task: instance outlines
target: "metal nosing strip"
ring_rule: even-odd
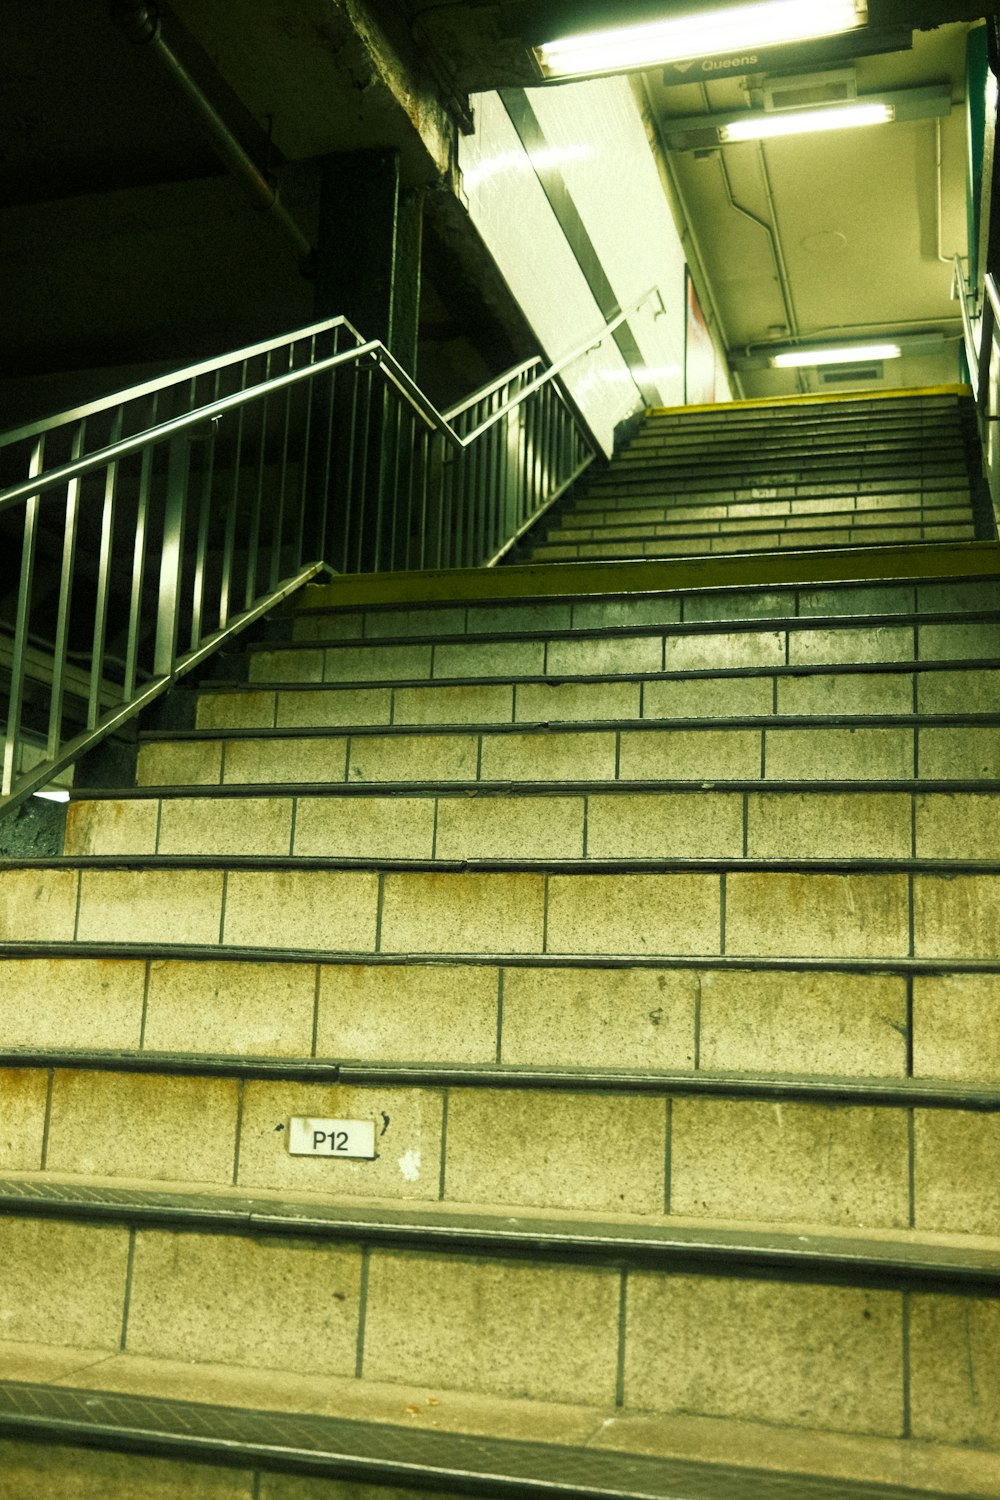
[[[301,653],[312,650],[337,651],[392,649],[422,644],[461,645],[503,644],[509,641],[639,639],[658,636],[679,637],[737,633],[752,635],[786,630],[823,631],[897,626],[1000,623],[1000,604],[997,609],[920,611],[823,615],[774,615],[687,621],[665,621],[661,623],[474,633],[468,632],[452,636],[428,635],[385,636],[374,639],[345,640],[337,638],[263,640],[247,643],[247,654]],[[789,591],[803,586],[788,584]],[[251,691],[259,685],[250,682]]]
[[[340,782],[327,783],[257,782],[124,787],[71,787],[69,802],[131,801],[184,799],[263,798],[393,798],[402,795],[414,798],[468,798],[471,792],[484,798],[506,799],[578,796],[614,796],[670,794],[684,793],[694,796],[730,795],[742,793],[841,795],[926,795],[930,793],[1000,795],[1000,780],[950,781],[916,778],[891,780],[838,782],[827,780],[757,779],[750,781],[717,780],[707,784],[703,781],[505,782],[484,781]],[[759,721],[751,727],[775,727],[768,721]],[[990,723],[1000,723],[995,715]]]
[[[308,1203],[136,1189],[0,1181],[0,1215],[80,1222],[112,1222],[237,1235],[307,1236],[387,1245],[404,1244],[439,1253],[441,1249],[515,1259],[549,1258],[572,1263],[597,1260],[621,1263],[711,1266],[714,1272],[742,1278],[758,1275],[895,1286],[912,1282],[990,1291],[1000,1297],[1000,1250],[963,1250],[904,1241],[886,1243],[836,1235],[767,1230],[672,1227],[667,1219],[655,1227],[537,1217],[430,1213],[419,1210],[351,1210]]]
[[[566,1497],[585,1500],[760,1500],[930,1500],[934,1491],[674,1459],[655,1459],[623,1452],[452,1433],[307,1414],[261,1411],[80,1388],[0,1381],[0,1432],[18,1439],[194,1460],[203,1459],[227,1466],[435,1489],[464,1495]]]
[[[350,950],[287,949],[144,943],[45,942],[41,941],[10,942],[0,940],[0,957],[8,959],[93,958],[133,962],[149,959],[185,962],[278,963],[420,967],[481,967],[614,970],[622,969],[720,971],[768,973],[919,974],[923,975],[1000,974],[1000,959],[889,957],[803,957],[718,955],[554,954],[407,951],[392,953]]]
[[[0,859],[0,873],[19,870],[127,870],[135,872],[158,870],[348,871],[406,873],[441,873],[590,875],[704,873],[882,874],[893,875],[912,873],[950,877],[966,874],[1000,875],[1000,860],[963,860],[844,858],[798,859],[734,858],[655,858],[485,859],[377,858],[334,856],[244,855],[121,855],[82,855]]]
[[[214,1077],[436,1088],[453,1087],[620,1094],[691,1095],[903,1107],[942,1108],[991,1113],[1000,1111],[1000,1088],[909,1079],[726,1074],[699,1071],[671,1073],[597,1069],[500,1067],[495,1065],[403,1064],[353,1061],[142,1052],[54,1049],[5,1048],[0,1051],[0,1068],[60,1069],[194,1077]]]

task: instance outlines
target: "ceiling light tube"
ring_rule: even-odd
[[[864,24],[867,10],[860,0],[765,0],[761,2],[562,38],[534,48],[543,75],[547,78],[587,77],[638,69],[725,53],[728,57],[747,51],[845,33]]]
[[[748,115],[719,128],[720,140],[725,143],[761,140],[806,133],[816,133],[893,122],[895,112],[891,106],[883,103],[853,103],[826,108],[815,108],[803,111]]]
[[[850,363],[862,363],[901,357],[902,351],[898,344],[886,343],[880,344],[846,346],[795,350],[773,356],[770,362],[773,368],[797,368]]]

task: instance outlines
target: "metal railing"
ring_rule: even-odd
[[[379,341],[367,341],[343,318],[328,320],[101,398],[0,436],[0,694],[7,697],[0,809],[37,790],[240,631],[320,573],[493,565],[584,470],[597,453],[593,440],[558,379],[561,369],[605,340],[655,293],[650,291],[553,367],[529,360],[442,414]]]
[[[954,256],[952,294],[960,303],[966,361],[976,406],[977,419],[986,475],[996,521],[1000,526],[1000,437],[997,425],[1000,421],[1000,362],[995,359],[996,340],[1000,325],[1000,292],[991,273],[984,275],[981,295],[968,281],[965,268],[967,263],[963,257]]]

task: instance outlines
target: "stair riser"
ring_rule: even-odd
[[[929,448],[949,445],[960,450],[963,439],[962,423],[953,416],[930,422],[856,423],[800,425],[796,427],[764,426],[756,430],[669,434],[649,427],[644,428],[619,452],[618,461],[624,461],[654,453],[667,456],[732,453],[735,457],[752,456],[762,447],[769,451],[812,453],[835,449],[847,452],[889,451],[907,454],[918,448],[925,451]]]
[[[681,678],[661,681],[559,684],[500,684],[448,687],[290,690],[278,692],[233,692],[201,695],[196,722],[202,730],[385,726],[583,722],[744,717],[887,715],[994,712],[1000,704],[1000,673],[985,669],[966,669],[888,673],[813,673],[806,675]]]
[[[717,1071],[904,1080],[910,1049],[915,1077],[934,1081],[1000,1083],[1000,976],[988,973],[893,974],[753,969],[520,967],[449,965],[272,963],[126,959],[23,958],[0,960],[0,1030],[6,1047],[156,1052],[249,1058],[345,1058],[364,1062],[559,1068],[686,1070],[694,1066]]]
[[[644,558],[733,554],[794,548],[842,546],[846,547],[900,544],[932,543],[936,541],[971,541],[976,538],[972,523],[963,525],[900,527],[893,526],[757,533],[741,533],[730,535],[710,535],[695,533],[673,539],[660,538],[644,542],[585,542],[574,544],[539,544],[530,550],[531,561],[558,561]]]
[[[725,514],[725,509],[679,507],[665,510],[662,519],[652,523],[623,524],[614,516],[605,524],[596,515],[569,513],[549,529],[547,536],[553,541],[645,539],[676,534],[684,530],[701,534],[723,535],[775,531],[808,531],[838,527],[881,531],[885,525],[904,526],[972,524],[968,501],[956,506],[892,510],[888,518],[879,511],[856,512],[845,506],[828,508],[828,512],[813,511],[798,513],[795,509],[786,517],[772,515],[756,518]]]
[[[862,585],[841,587],[736,589],[723,592],[678,592],[641,597],[607,598],[473,606],[356,610],[320,610],[300,612],[293,618],[293,638],[299,641],[322,640],[365,641],[433,636],[445,638],[526,632],[537,633],[712,620],[797,616],[986,611],[1000,607],[1000,580],[986,578],[948,583]]]
[[[195,1495],[201,1500],[310,1500],[309,1491],[298,1488],[304,1481],[286,1476],[262,1473],[257,1477],[235,1459],[231,1469],[173,1457],[165,1458],[130,1452],[122,1453],[62,1445],[48,1434],[42,1442],[0,1438],[0,1464],[11,1500],[118,1500],[155,1496],[157,1500],[186,1500]],[[393,1500],[426,1500],[417,1491],[395,1491]]]
[[[998,1304],[981,1298],[758,1280],[496,1261],[297,1241],[9,1220],[0,1225],[5,1252],[8,1336],[69,1342],[114,1353],[249,1365],[526,1397],[651,1411],[698,1413],[899,1437],[908,1419],[914,1436],[938,1436],[945,1412],[951,1442],[998,1443],[995,1411],[978,1403],[964,1378],[970,1345],[982,1359],[996,1339]],[[684,1358],[663,1358],[663,1350],[684,1350]]]
[[[1000,1203],[995,1161],[1000,1142],[1000,1116],[957,1110],[674,1096],[528,1091],[514,1089],[366,1087],[62,1070],[35,1069],[0,1070],[0,1086],[9,1108],[0,1171],[171,1182],[177,1185],[323,1194],[324,1201],[378,1200],[510,1208],[776,1223],[987,1234],[994,1230]],[[375,1160],[332,1161],[288,1154],[287,1123],[295,1117],[373,1121],[379,1154]]]
[[[564,515],[583,525],[593,516],[594,523],[659,522],[704,518],[772,518],[853,513],[859,517],[895,517],[901,512],[922,512],[925,506],[943,510],[953,507],[968,507],[969,492],[962,488],[878,494],[857,494],[848,486],[819,496],[800,497],[793,489],[780,498],[737,498],[737,492],[730,490],[674,499],[669,496],[644,501],[625,495],[618,503],[612,493],[602,492],[581,496]]]
[[[417,783],[577,782],[692,781],[799,781],[1000,780],[1000,731],[995,727],[819,727],[813,728],[747,728],[580,730],[493,733],[452,733],[339,735],[149,742],[140,751],[137,777],[140,787],[312,783],[364,785]],[[270,836],[280,843],[284,837],[284,823],[277,822]],[[184,816],[175,808],[171,821]]]
[[[597,676],[768,667],[791,665],[813,666],[948,660],[980,660],[1000,657],[1000,623],[915,623],[863,627],[847,623],[820,627],[794,623],[772,630],[674,634],[668,632],[608,639],[555,637],[518,641],[451,642],[404,645],[347,645],[258,650],[250,658],[250,683],[329,683],[337,684],[493,678]]]
[[[992,874],[761,872],[608,874],[373,872],[362,870],[214,870],[64,869],[0,870],[0,941],[19,944],[72,942],[198,945],[355,953],[715,956],[963,960],[1000,958],[1000,880]]]
[[[864,466],[804,464],[748,471],[747,464],[714,465],[707,462],[688,465],[649,464],[628,470],[595,474],[587,483],[588,495],[621,497],[644,493],[696,496],[730,491],[733,499],[775,498],[760,491],[791,490],[798,496],[819,498],[832,493],[879,496],[883,493],[927,494],[945,490],[968,489],[969,475],[964,462],[950,460],[922,465],[899,466],[873,463]]]
[[[849,453],[891,452],[907,458],[914,452],[949,447],[961,450],[963,435],[961,423],[956,417],[924,423],[902,421],[880,424],[848,424],[787,428],[765,426],[757,431],[702,433],[664,433],[645,427],[620,451],[616,461],[624,462],[651,453],[673,454],[753,456],[760,450],[811,454],[834,450]]]
[[[317,797],[125,799],[75,803],[68,809],[66,855],[244,855],[433,860],[660,859],[903,859],[1000,861],[1000,793],[697,792],[644,794],[459,797]]]

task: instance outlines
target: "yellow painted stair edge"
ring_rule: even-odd
[[[646,415],[650,417],[680,416],[696,413],[709,413],[721,416],[731,410],[759,409],[908,399],[947,395],[959,397],[973,397],[972,386],[965,384],[954,384],[930,387],[904,388],[867,392],[839,393],[829,394],[820,392],[768,398],[753,398],[724,403],[647,408]]]
[[[327,583],[309,585],[296,596],[295,607],[313,609],[406,603],[458,602],[614,594],[623,595],[675,591],[841,583],[891,582],[1000,576],[1000,543],[995,541],[949,543],[941,546],[891,546],[813,551],[694,556],[686,558],[603,562],[538,563],[507,567],[342,575]]]

